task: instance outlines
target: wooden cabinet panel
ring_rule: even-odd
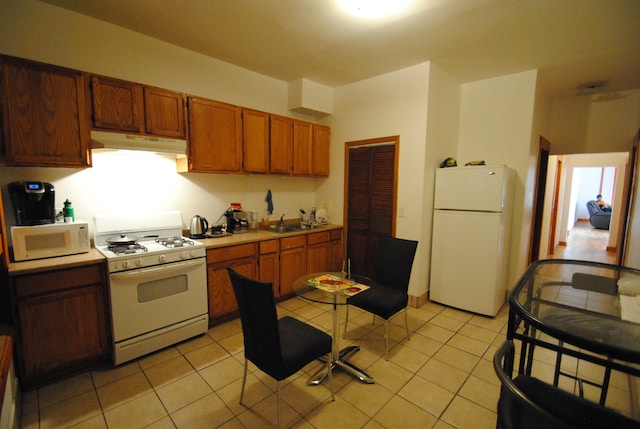
[[[330,245],[329,260],[329,264],[328,271],[340,271],[342,268],[342,264],[344,259],[343,252],[342,229],[330,231]]]
[[[292,170],[293,138],[293,119],[275,115],[270,115],[270,172],[277,174],[291,174]]]
[[[312,158],[311,166],[312,168],[312,175],[325,177],[329,176],[330,154],[330,128],[326,126],[314,124],[313,129]]]
[[[104,266],[100,264],[36,274],[31,274],[12,278],[12,294],[14,298],[14,310],[19,340],[17,344],[20,378],[23,387],[31,387],[56,378],[74,373],[98,359],[106,359],[110,351],[108,321],[105,297],[106,277]]]
[[[287,296],[294,294],[292,286],[294,281],[307,273],[306,268],[306,246],[301,246],[303,247],[290,248],[286,250],[281,250],[280,257],[280,296]]]
[[[274,294],[278,298],[280,296],[279,283],[279,253],[270,253],[270,254],[259,255],[259,272],[258,279],[263,282],[272,282]]]
[[[9,165],[34,166],[83,167],[90,166],[89,138],[89,117],[86,106],[84,76],[81,72],[13,58],[0,56],[0,111],[2,115],[2,132],[0,136],[4,161]]]
[[[330,235],[329,231],[323,231],[321,232],[311,233],[307,235],[307,273],[313,273],[330,270]]]
[[[236,106],[196,97],[189,97],[188,104],[189,128],[188,154],[190,171],[210,172],[241,172],[243,155],[242,150],[242,124],[241,107]]]
[[[94,128],[139,133],[144,131],[144,103],[142,86],[138,84],[104,77],[91,76],[92,114]]]
[[[307,235],[307,245],[311,245],[321,243],[325,243],[329,242],[330,238],[330,234],[329,231],[323,231],[321,232],[311,233]]]
[[[185,113],[184,98],[181,93],[153,87],[149,87],[136,83],[99,76],[92,76],[90,81],[91,87],[93,128],[147,135],[178,138],[185,138],[185,125],[184,121]]]
[[[29,296],[55,292],[90,284],[101,284],[103,274],[100,265],[89,265],[70,270],[50,271],[15,277],[13,281],[15,285],[17,298],[24,298]]]
[[[67,366],[71,363],[102,354],[108,350],[105,325],[103,289],[101,285],[79,288],[69,291],[28,299],[18,304],[18,316],[20,328],[23,370],[27,378]]]
[[[297,235],[280,239],[280,247],[281,251],[299,247],[305,247],[307,240],[305,235]]]
[[[256,251],[256,244],[254,243],[245,244],[225,247],[207,250],[207,263],[212,264],[227,261],[232,261],[236,259],[251,257],[255,257]]]
[[[249,173],[269,173],[269,162],[270,156],[269,141],[270,137],[269,130],[269,114],[264,112],[257,111],[249,109],[243,109],[242,115],[243,133],[243,171]]]
[[[237,305],[231,282],[226,269],[228,267],[232,268],[239,273],[253,279],[257,278],[257,266],[256,243],[247,244],[207,250],[208,276],[207,274],[209,309],[209,315],[210,323],[228,318],[237,312]]]
[[[265,282],[271,282],[273,285],[274,296],[279,297],[280,293],[279,288],[279,266],[280,262],[279,257],[279,242],[278,238],[273,240],[267,240],[259,242],[259,273],[258,280]]]
[[[181,93],[150,87],[144,87],[145,127],[146,134],[178,138],[185,138],[185,133],[184,119],[185,115],[184,97]]]
[[[293,165],[292,173],[295,175],[311,175],[312,171],[311,165],[312,147],[313,135],[312,130],[313,124],[308,122],[294,120],[293,125]]]
[[[250,278],[256,278],[256,261],[252,259],[239,260],[223,265],[208,266],[209,315],[210,322],[224,319],[236,313],[238,309],[230,279],[226,267],[232,268],[239,273]]]
[[[274,253],[279,251],[280,246],[280,242],[277,238],[272,240],[267,240],[259,242],[259,252],[261,255],[264,254]]]
[[[330,252],[330,245],[328,241],[327,242],[314,244],[307,247],[307,273],[315,273],[324,271],[328,271],[330,268],[329,260]]]

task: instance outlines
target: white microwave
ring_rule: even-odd
[[[11,235],[13,247],[14,261],[21,261],[62,256],[89,252],[90,248],[90,239],[88,227],[88,223],[80,221],[69,223],[59,223],[29,226],[15,226],[11,227]]]

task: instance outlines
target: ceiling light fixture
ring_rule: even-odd
[[[338,0],[340,7],[348,14],[366,19],[373,19],[388,18],[400,14],[409,8],[410,6],[416,0]]]

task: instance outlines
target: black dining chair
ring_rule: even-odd
[[[403,239],[387,236],[379,237],[375,261],[374,278],[375,286],[348,298],[347,302],[344,332],[343,336],[346,336],[349,314],[349,306],[355,306],[373,314],[373,321],[375,325],[375,316],[383,317],[385,325],[385,360],[388,355],[388,319],[404,309],[406,338],[409,339],[409,333],[407,316],[408,288],[414,259],[418,243],[417,241]]]
[[[331,368],[332,337],[327,333],[287,315],[278,320],[273,292],[272,283],[255,281],[240,274],[230,268],[227,268],[231,281],[239,310],[244,340],[244,372],[240,397],[240,401],[242,405],[247,375],[248,360],[277,381],[277,424],[280,428],[280,411],[281,405],[280,382],[298,371],[311,362],[326,355],[331,394],[334,401]]]
[[[513,363],[514,355],[514,343],[510,340],[506,340],[499,348],[494,356],[493,363],[494,369],[501,384],[501,391],[497,408],[497,429],[562,429],[631,428],[640,429],[640,422],[634,420],[596,403],[562,390],[552,385],[533,377],[522,374],[512,379],[512,373],[505,371],[505,359],[510,359]]]

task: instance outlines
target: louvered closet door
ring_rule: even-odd
[[[349,164],[348,181],[347,256],[351,259],[351,272],[372,277],[374,272],[374,262],[379,236],[389,236],[393,234],[395,190],[395,155],[396,147],[393,143],[385,145],[362,146],[349,149]]]

